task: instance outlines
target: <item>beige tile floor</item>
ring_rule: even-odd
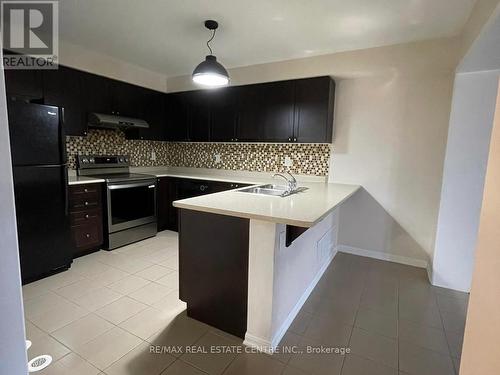
[[[41,354],[51,354],[55,361],[40,374],[103,375],[192,375],[209,374],[242,375],[246,374],[269,375],[277,374],[292,375],[309,374],[352,375],[455,375],[458,371],[468,298],[466,294],[434,287],[429,284],[424,270],[402,265],[338,253],[281,342],[281,347],[293,348],[294,353],[276,353],[272,355],[244,352],[241,340],[186,316],[184,303],[178,299],[178,242],[176,233],[165,231],[154,238],[110,252],[101,251],[75,260],[70,270],[23,287],[27,335],[34,344],[28,352],[29,359]],[[191,346],[195,349],[203,348],[210,353],[190,352],[150,353],[157,346]],[[350,348],[350,354],[306,353],[308,348]],[[211,353],[212,348],[239,348],[241,352]]]

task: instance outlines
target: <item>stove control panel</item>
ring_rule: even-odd
[[[111,168],[115,167],[117,168],[130,167],[130,161],[129,156],[125,155],[77,155],[77,163],[78,169],[104,168]]]

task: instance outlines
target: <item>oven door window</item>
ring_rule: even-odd
[[[139,186],[123,185],[124,186],[117,185],[110,188],[110,207],[111,225],[117,225],[138,220],[150,218],[155,216],[155,184],[148,184]]]

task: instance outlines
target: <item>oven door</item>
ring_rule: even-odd
[[[150,223],[156,222],[156,180],[144,180],[140,181],[115,183],[109,183],[107,187],[107,200],[108,222],[109,233],[115,232]]]

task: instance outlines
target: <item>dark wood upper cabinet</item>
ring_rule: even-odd
[[[294,142],[312,143],[314,142],[323,143],[327,143],[332,142],[335,87],[335,82],[329,77],[319,77],[315,78],[301,79],[295,81],[295,108],[294,131]]]
[[[293,135],[294,103],[294,85],[293,81],[282,81],[269,83],[245,86],[241,87],[240,100],[239,117],[237,133],[237,140],[242,141],[281,142],[292,141]]]
[[[7,95],[13,97],[17,97],[29,100],[43,100],[42,70],[25,70],[5,69],[4,71],[6,91]]]
[[[62,66],[55,70],[43,70],[43,80],[44,104],[62,107],[62,119],[64,128],[66,135],[79,136],[87,135],[87,118],[82,99],[82,74],[80,71]]]
[[[170,141],[175,141],[180,142],[189,140],[189,103],[185,94],[186,93],[174,93],[170,94],[167,94],[166,98],[167,118],[167,139]]]
[[[290,141],[293,136],[294,104],[294,81],[283,81],[281,82],[275,82],[263,85],[263,93],[261,103],[261,118],[264,136],[263,140],[269,142],[285,142]]]
[[[188,104],[189,119],[188,120],[189,125],[188,130],[188,139],[192,142],[205,142],[209,141],[210,137],[211,104],[211,92],[207,90],[203,90],[199,91],[194,91],[185,93]]]
[[[111,114],[135,118],[143,118],[146,112],[147,89],[123,82],[112,80],[111,83],[111,96],[112,100],[111,107]]]
[[[144,112],[142,117],[149,125],[149,129],[139,129],[140,139],[167,141],[167,123],[165,103],[165,94],[163,93],[152,90],[146,90],[144,99]]]
[[[127,83],[65,67],[60,65],[58,70],[4,70],[7,95],[64,108],[63,118],[66,135],[86,136],[88,113],[95,112],[144,119],[151,126],[147,129],[131,129],[126,131],[127,138],[163,141],[188,142],[283,142],[332,143],[335,87],[335,82],[328,76],[222,88],[211,90],[201,90],[166,94]]]
[[[82,86],[84,107],[87,114],[92,112],[99,113],[110,114],[111,112],[112,99],[111,80],[107,78],[89,73],[83,73]]]
[[[262,103],[265,92],[263,85],[242,86],[239,97],[238,120],[236,133],[238,141],[259,141],[264,139],[264,133],[263,120],[264,114],[262,111]]]
[[[210,99],[211,105],[210,137],[210,141],[215,142],[229,142],[238,140],[236,135],[238,119],[238,114],[239,94],[241,90],[239,87],[229,87],[227,88],[222,88],[212,91]]]

